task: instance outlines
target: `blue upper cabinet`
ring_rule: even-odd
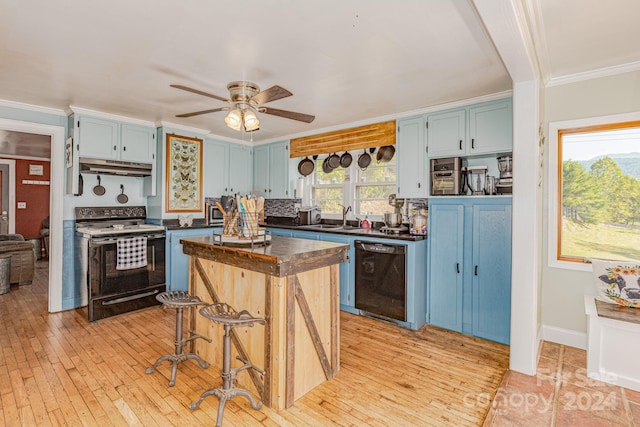
[[[449,111],[431,114],[427,116],[428,129],[427,132],[427,153],[430,158],[457,156],[462,156],[467,154],[466,143],[466,109]]]
[[[254,162],[253,166],[254,180],[253,189],[260,195],[266,198],[290,198],[289,185],[289,148],[288,141],[284,141],[256,147],[254,151]]]
[[[230,144],[229,161],[229,193],[234,194],[247,194],[251,193],[252,185],[252,152],[249,146],[238,144]]]
[[[512,146],[513,135],[512,126],[512,103],[511,99],[497,101],[483,104],[469,108],[469,148],[468,152],[470,155],[498,153],[503,152],[512,152]]]
[[[229,143],[220,141],[205,140],[203,150],[203,187],[204,195],[210,197],[218,197],[228,193],[229,189]]]
[[[508,98],[474,105],[458,109],[439,112],[427,115],[427,153],[429,158],[436,158],[462,156],[470,156],[508,152],[512,152],[512,100]]]
[[[415,118],[402,119],[397,121],[396,149],[397,153],[397,164],[402,166],[397,168],[397,196],[404,198],[422,198],[428,195],[425,148],[425,120],[423,115]]]
[[[475,204],[473,210],[473,335],[503,343],[509,343],[510,324],[511,242],[511,204],[505,204],[493,205],[489,204]]]
[[[213,228],[203,228],[199,229],[191,229],[169,230],[166,234],[166,283],[168,291],[179,290],[188,291],[188,278],[189,256],[184,254],[182,245],[179,239],[210,236],[215,232],[221,232],[221,229]]]
[[[428,272],[429,276],[429,303],[430,323],[437,326],[456,331],[462,331],[463,309],[463,273],[464,263],[463,256],[464,234],[464,206],[460,204],[431,204],[429,211],[429,228],[430,256]]]
[[[154,163],[156,151],[155,136],[155,129],[151,127],[86,116],[80,115],[76,121],[79,152],[80,157],[86,157],[147,163]]]

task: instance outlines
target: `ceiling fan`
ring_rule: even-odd
[[[294,95],[283,87],[275,85],[263,91],[254,83],[247,81],[233,81],[226,86],[229,91],[229,99],[182,85],[170,84],[171,87],[205,96],[229,103],[229,106],[175,115],[178,117],[189,117],[221,111],[230,111],[225,118],[226,125],[235,130],[255,131],[259,129],[259,121],[255,112],[273,115],[303,122],[310,123],[314,120],[315,116],[301,113],[266,107],[262,104]]]

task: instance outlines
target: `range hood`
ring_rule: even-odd
[[[114,160],[79,157],[80,173],[85,173],[109,175],[129,176],[136,177],[143,177],[150,176],[152,172],[152,163],[144,163],[130,162]]]

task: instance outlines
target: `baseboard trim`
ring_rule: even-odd
[[[587,346],[587,334],[571,330],[547,325],[542,325],[542,340],[586,350]]]

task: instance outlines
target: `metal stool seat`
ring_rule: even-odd
[[[176,328],[174,345],[175,349],[173,354],[169,354],[158,358],[154,365],[146,369],[146,373],[151,374],[163,360],[172,362],[172,369],[171,378],[169,382],[170,387],[174,387],[178,364],[186,360],[191,359],[197,361],[201,368],[207,369],[209,365],[201,359],[198,355],[191,353],[183,353],[183,348],[186,343],[195,339],[201,338],[209,342],[212,340],[196,333],[192,330],[189,330],[190,336],[187,338],[183,338],[183,309],[208,304],[196,296],[192,296],[185,291],[167,291],[157,295],[156,299],[163,304],[164,308],[176,309]]]
[[[223,347],[223,367],[221,374],[223,381],[222,387],[212,388],[203,392],[197,402],[191,402],[190,407],[193,410],[197,408],[207,396],[212,395],[216,396],[220,401],[218,409],[216,426],[220,427],[222,423],[224,408],[227,401],[237,396],[243,396],[248,399],[251,405],[254,409],[258,410],[263,406],[261,401],[256,402],[248,390],[236,387],[236,378],[238,373],[243,370],[251,368],[265,376],[265,372],[252,365],[250,361],[237,356],[236,359],[242,361],[243,365],[237,368],[231,369],[231,340],[230,333],[231,329],[238,327],[252,327],[256,324],[266,324],[265,319],[253,317],[248,311],[244,310],[240,312],[236,311],[226,303],[218,303],[209,305],[200,309],[200,314],[213,322],[224,326]]]

